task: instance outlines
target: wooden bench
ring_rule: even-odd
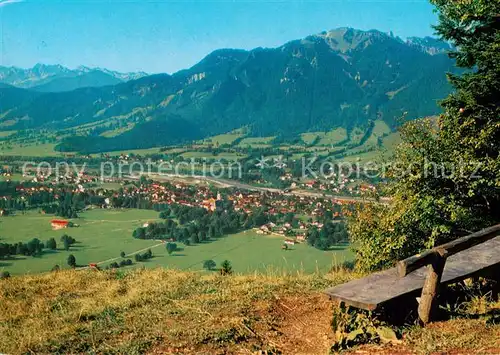
[[[401,261],[394,268],[372,274],[364,278],[346,283],[329,289],[325,291],[330,298],[358,308],[369,310],[375,310],[393,300],[422,290],[418,309],[419,317],[424,324],[430,322],[436,306],[436,297],[439,291],[439,286],[455,283],[468,278],[482,275],[500,265],[500,225],[496,225],[429,250]],[[427,271],[422,267],[427,266]]]

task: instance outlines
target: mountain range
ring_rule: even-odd
[[[431,38],[402,40],[398,37],[378,31],[362,31],[349,28],[341,28],[292,41],[276,48],[258,48],[251,50],[223,49],[212,52],[191,68],[170,75],[164,74],[153,75],[106,86],[81,88],[73,91],[42,93],[38,91],[11,87],[0,88],[0,129],[11,130],[41,128],[72,132],[59,146],[59,150],[90,152],[149,147],[182,143],[228,132],[245,126],[251,136],[275,136],[292,137],[306,131],[324,131],[339,127],[350,129],[362,127],[377,119],[383,119],[392,129],[397,126],[399,118],[404,115],[409,119],[433,115],[439,112],[438,101],[452,91],[445,74],[456,71],[453,60],[445,53],[453,49],[447,44]],[[103,137],[102,133],[111,128],[120,128],[115,135]]]
[[[147,76],[145,72],[131,73],[121,73],[99,68],[90,68],[81,66],[73,70],[64,67],[60,65],[52,65],[36,64],[33,68],[27,69],[23,69],[15,67],[10,67],[0,66],[0,83],[10,85],[19,88],[30,89],[41,92],[56,92],[71,91],[79,88],[88,87],[99,87],[103,86],[114,85]]]

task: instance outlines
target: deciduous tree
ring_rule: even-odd
[[[444,113],[436,120],[430,119],[417,121],[406,124],[401,131],[403,142],[398,148],[394,159],[397,165],[393,165],[389,172],[391,182],[387,190],[393,199],[391,207],[372,205],[359,206],[350,220],[349,233],[357,254],[357,265],[363,269],[372,270],[389,266],[398,260],[455,238],[459,235],[500,222],[500,2],[487,0],[457,1],[433,0],[439,15],[439,23],[436,27],[437,33],[445,40],[455,45],[457,49],[449,54],[464,71],[461,75],[449,75],[449,79],[456,90],[441,103]]]
[[[211,260],[205,260],[203,264],[203,268],[207,270],[212,270],[216,268],[216,264],[215,261]]]

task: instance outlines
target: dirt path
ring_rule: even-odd
[[[149,250],[147,249],[152,249],[160,246],[165,244],[162,241],[161,243],[148,247],[142,249],[125,255],[125,257],[129,257],[134,255]],[[109,263],[120,259],[124,259],[121,257],[114,257],[116,258],[111,258],[106,260],[95,263],[97,265],[101,265],[107,263]],[[78,268],[77,270],[83,270],[91,268],[89,266],[85,266],[85,267]]]

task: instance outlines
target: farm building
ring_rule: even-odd
[[[55,230],[63,229],[68,227],[68,224],[69,222],[65,220],[52,220],[51,223],[52,229]]]

